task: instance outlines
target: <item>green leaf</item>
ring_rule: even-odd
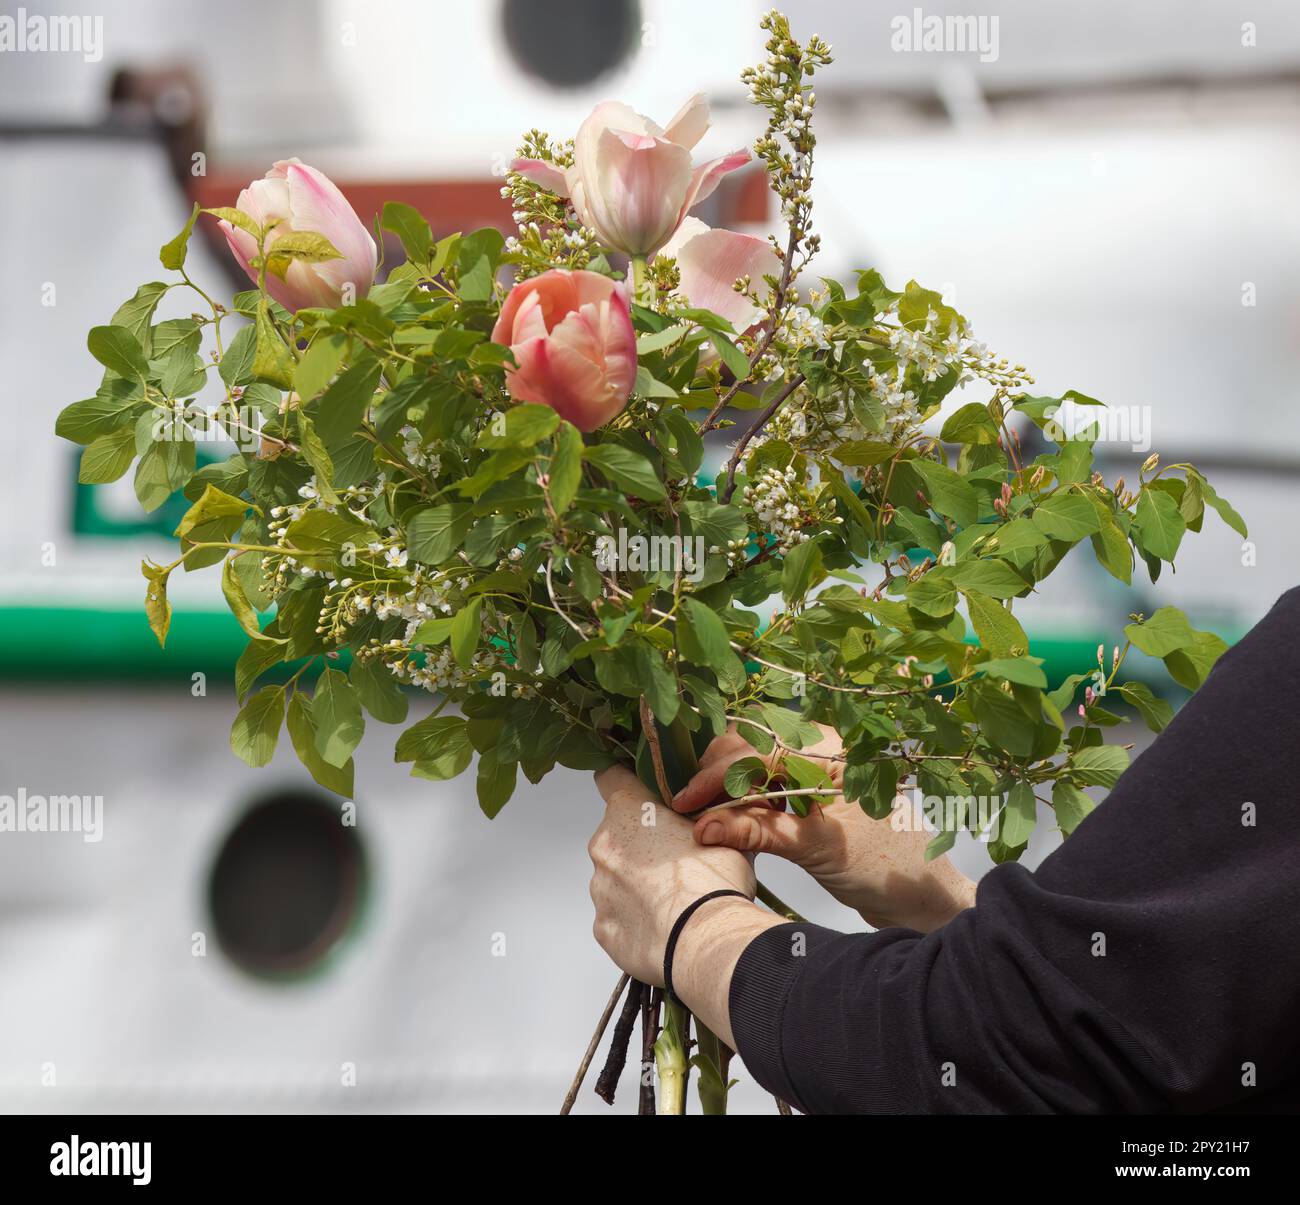
[[[979,496],[974,486],[951,469],[927,458],[918,458],[907,463],[923,479],[931,507],[940,514],[948,516],[962,526],[977,522],[979,507]]]
[[[1246,523],[1238,512],[1220,496],[1202,475],[1195,474],[1199,479],[1202,492],[1206,504],[1212,507],[1226,524],[1245,539],[1249,537]]]
[[[450,646],[456,663],[463,669],[471,668],[481,634],[481,619],[482,597],[475,597],[454,615],[450,628]]]
[[[304,405],[313,400],[325,389],[339,368],[347,347],[347,339],[338,335],[315,338],[294,369],[294,389]]]
[[[164,647],[170,624],[172,611],[167,595],[167,583],[170,569],[156,565],[147,560],[142,563],[142,572],[149,584],[146,589],[145,604],[146,615],[151,629],[158,640],[160,647]]]
[[[994,558],[962,561],[944,574],[963,592],[973,590],[996,599],[1004,599],[1017,596],[1029,588],[1029,583],[1005,561]]]
[[[123,326],[112,325],[92,327],[87,338],[87,346],[92,355],[107,368],[120,376],[143,381],[148,377],[148,366],[144,350],[136,336]]]
[[[597,467],[612,484],[636,496],[649,501],[660,501],[666,497],[666,492],[649,461],[629,449],[617,444],[606,443],[584,448],[583,458]]]
[[[744,669],[730,645],[724,623],[711,608],[690,596],[682,598],[677,625],[677,640],[680,653],[687,661],[714,669],[725,683],[743,683]]]
[[[1003,556],[1040,547],[1048,542],[1048,537],[1036,528],[1029,518],[1021,517],[994,528],[991,538],[981,546],[980,556]]]
[[[729,765],[724,776],[723,789],[730,798],[735,799],[741,798],[751,793],[753,785],[758,781],[766,779],[767,771],[763,762],[758,756],[745,756]]]
[[[457,761],[463,753],[464,760],[459,769],[468,763],[472,751],[466,719],[454,716],[429,716],[415,724],[400,735],[395,749],[395,760],[399,762],[429,762],[440,761],[449,756]]]
[[[96,438],[83,450],[80,461],[78,481],[83,484],[106,484],[120,479],[130,466],[136,455],[135,434],[133,426],[128,425]]]
[[[1167,561],[1173,560],[1187,526],[1174,499],[1162,490],[1143,489],[1137,505],[1133,521],[1133,530],[1138,546],[1151,555]]]
[[[637,338],[637,353],[639,357],[662,351],[681,341],[692,330],[689,323],[677,323],[666,327],[658,331],[640,334]]]
[[[262,232],[261,227],[250,217],[238,209],[230,207],[203,208],[202,212],[215,217],[220,221],[225,221],[249,234],[255,239],[260,239]]]
[[[362,658],[354,655],[349,671],[349,679],[362,705],[375,719],[385,723],[400,723],[405,721],[408,711],[408,701],[400,686],[379,658],[372,657]]]
[[[1195,633],[1185,615],[1175,607],[1168,606],[1158,609],[1146,622],[1129,624],[1124,629],[1125,634],[1135,647],[1151,656],[1162,658],[1179,649],[1193,645],[1195,641]]]
[[[1192,643],[1169,654],[1164,659],[1167,670],[1177,683],[1190,691],[1199,688],[1220,656],[1227,650],[1227,644],[1212,632],[1196,631]]]
[[[1041,667],[1043,659],[1027,656],[1009,658],[1002,657],[990,659],[977,665],[976,669],[990,676],[1027,686],[1045,689],[1048,684],[1046,676]]]
[[[552,506],[558,515],[563,515],[571,505],[581,483],[583,443],[582,435],[573,425],[565,421],[560,424],[553,441],[554,451],[549,468],[549,480],[547,488]]]
[[[1095,496],[1092,500],[1100,529],[1090,537],[1096,560],[1113,576],[1126,584],[1130,584],[1133,565],[1133,553],[1128,541],[1115,519],[1109,507]]]
[[[334,474],[334,465],[324,442],[318,435],[314,424],[302,409],[296,412],[299,431],[299,446],[302,457],[313,471],[317,490],[322,500],[329,505],[338,505],[339,500],[331,485]]]
[[[289,646],[272,639],[256,639],[249,642],[236,662],[235,671],[236,696],[242,701],[257,678],[263,672],[271,666],[284,661]]]
[[[996,601],[975,591],[965,591],[968,612],[973,626],[982,646],[995,656],[1001,658],[1025,653],[1029,647],[1029,641],[1023,629],[1010,610]]]
[[[890,460],[897,454],[898,450],[893,444],[867,440],[853,440],[841,444],[831,452],[832,459],[841,464],[856,467],[868,467],[880,464]]]
[[[782,565],[781,588],[783,596],[789,601],[796,601],[802,598],[813,583],[822,575],[823,557],[818,545],[812,541],[805,541],[792,547],[784,556]]]
[[[642,687],[655,719],[665,725],[671,724],[678,714],[681,702],[678,692],[676,679],[658,650],[645,641],[636,641],[633,647]]]
[[[907,587],[905,596],[908,606],[921,613],[936,618],[943,618],[951,614],[956,606],[957,592],[952,582],[934,573],[927,573]]]
[[[1008,847],[1014,849],[1027,843],[1037,823],[1037,801],[1032,788],[1028,783],[1016,782],[1010,790],[1007,803],[1001,813],[998,839]]]
[[[191,533],[199,524],[221,519],[233,521],[230,528],[233,532],[251,508],[259,514],[261,510],[252,503],[231,495],[209,482],[198,500],[188,509],[173,533],[177,537],[183,537]]]
[[[1067,837],[1072,834],[1081,822],[1093,809],[1095,805],[1091,798],[1080,789],[1067,781],[1061,780],[1055,783],[1053,787],[1052,801],[1058,824],[1061,830]]]
[[[1086,784],[1113,788],[1121,775],[1129,766],[1129,754],[1123,747],[1114,745],[1086,746],[1074,755],[1071,763],[1076,777]]]
[[[243,629],[251,637],[257,639],[276,639],[262,636],[257,614],[249,602],[242,583],[236,574],[234,557],[223,561],[221,588],[228,605]],[[278,643],[288,643],[282,639],[277,639]]]
[[[682,502],[679,509],[690,534],[702,538],[706,549],[716,547],[725,552],[729,542],[747,538],[748,527],[743,514],[739,508],[705,500],[687,500]]]
[[[476,789],[480,808],[489,819],[494,818],[509,800],[515,789],[517,778],[517,762],[503,764],[480,757],[477,774]]]
[[[1076,542],[1098,531],[1101,522],[1091,499],[1079,493],[1058,493],[1048,497],[1036,507],[1030,519],[1036,527],[1051,539]]]
[[[372,400],[382,372],[382,364],[375,359],[367,358],[349,368],[327,389],[321,398],[314,422],[316,430],[327,448],[333,449],[355,434]]]
[[[463,301],[486,301],[492,298],[495,271],[505,239],[495,228],[485,228],[462,238],[459,242],[456,250],[459,273],[458,282],[458,292]]]
[[[321,674],[317,682],[313,699],[312,710],[316,726],[315,747],[324,760],[332,766],[343,767],[351,757],[364,732],[364,719],[356,692],[342,672],[328,667]]]
[[[287,714],[287,728],[295,751],[300,761],[319,785],[348,800],[353,797],[355,772],[354,761],[350,758],[340,767],[333,766],[320,755],[316,747],[317,730],[312,714],[311,701],[300,691],[295,691],[289,700]]]
[[[390,201],[384,203],[381,218],[381,228],[398,236],[409,262],[425,266],[432,258],[434,242],[429,225],[420,212],[408,204]]]
[[[294,367],[294,361],[284,341],[280,336],[269,313],[268,307],[264,305],[258,310],[254,327],[254,353],[251,371],[255,378],[275,385],[286,390],[292,386]]]
[[[1165,700],[1155,695],[1145,683],[1133,681],[1118,687],[1118,693],[1135,707],[1151,731],[1158,733],[1162,731],[1174,717],[1173,707]]]
[[[96,396],[72,403],[61,411],[56,421],[55,434],[76,443],[86,445],[103,435],[110,433],[128,421],[132,411],[141,402],[138,396],[116,396],[97,394]]]
[[[164,267],[170,270],[179,270],[186,261],[188,242],[201,208],[197,202],[193,206],[190,216],[181,232],[160,249],[159,258]]]
[[[319,263],[343,258],[342,253],[322,234],[312,231],[291,231],[268,242],[266,254],[268,270],[283,279],[292,261],[299,260],[308,263]]]
[[[267,765],[272,760],[285,714],[285,688],[281,686],[267,686],[255,693],[240,710],[232,726],[230,739],[233,751],[250,766],[255,768]]]
[[[710,342],[717,352],[723,363],[736,379],[743,380],[749,376],[749,358],[729,339],[719,332],[711,331],[708,337]]]
[[[449,503],[419,511],[407,523],[407,538],[410,555],[416,560],[426,564],[439,564],[449,559],[462,543],[474,516],[469,503]]]
[[[229,386],[246,385],[253,380],[253,366],[256,353],[257,339],[256,327],[250,325],[241,328],[227,346],[218,368],[221,379]]]
[[[807,745],[817,743],[821,738],[821,732],[815,725],[799,716],[797,712],[776,703],[761,703],[760,709],[767,724],[777,736],[783,744],[791,748],[800,749]]]
[[[168,440],[149,444],[139,461],[134,480],[135,492],[142,507],[149,513],[159,508],[172,494],[186,485],[193,472],[195,464],[196,448],[194,442]],[[139,434],[137,430],[137,448],[139,445]]]
[[[550,406],[534,403],[521,403],[504,411],[504,432],[498,435],[492,431],[496,423],[495,417],[479,436],[477,442],[480,447],[496,449],[510,447],[531,448],[554,432],[560,423],[560,415]]]
[[[944,423],[940,436],[944,442],[983,445],[996,444],[1000,433],[999,426],[990,413],[986,404],[969,403],[956,410]]]
[[[1037,726],[1028,717],[1013,697],[984,680],[980,680],[971,688],[970,697],[977,722],[989,741],[1015,756],[1028,757],[1033,753]]]
[[[110,324],[116,327],[123,327],[131,333],[148,354],[151,344],[151,326],[156,308],[170,286],[161,282],[150,282],[139,287],[134,295],[120,306],[112,316]]]

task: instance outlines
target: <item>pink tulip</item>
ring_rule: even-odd
[[[637,379],[636,341],[624,286],[596,272],[555,269],[516,284],[508,295],[492,334],[492,341],[509,346],[519,366],[507,370],[507,388],[515,400],[547,404],[582,431],[593,431],[616,416],[624,407]]]
[[[662,250],[662,254],[675,257],[680,275],[680,291],[691,307],[706,309],[727,319],[738,333],[743,333],[759,321],[764,313],[744,294],[736,292],[733,285],[738,278],[749,276],[753,289],[761,298],[767,290],[762,277],[779,274],[781,262],[768,240],[723,229],[712,229],[695,217],[687,217],[669,242]]]
[[[342,257],[315,263],[299,259],[292,260],[283,278],[268,270],[265,287],[272,298],[291,311],[314,306],[331,307],[366,296],[374,280],[378,254],[374,240],[337,187],[323,173],[294,159],[277,161],[263,179],[253,181],[239,196],[236,207],[260,226],[276,223],[266,240],[266,249],[273,253],[276,240],[292,232],[312,232],[324,236]],[[250,264],[259,253],[254,236],[224,220],[219,223],[233,254],[253,282],[259,281],[259,271]]]
[[[664,129],[620,102],[600,103],[581,125],[575,138],[573,166],[563,170],[542,160],[515,160],[513,169],[560,196],[568,197],[583,224],[594,230],[603,246],[633,256],[648,256],[667,244],[690,209],[712,193],[724,175],[750,162],[749,150],[741,150],[693,167],[690,152],[709,127],[708,105],[699,93],[690,99]]]

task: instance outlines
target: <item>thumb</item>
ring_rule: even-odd
[[[743,852],[770,853],[798,863],[808,851],[813,834],[797,816],[765,806],[749,806],[724,809],[702,816],[694,826],[694,838],[698,844],[706,846],[726,846]]]

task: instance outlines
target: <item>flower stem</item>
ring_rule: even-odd
[[[654,1052],[659,1081],[658,1115],[684,1115],[688,1066],[688,1031],[690,1014],[676,1001],[665,992],[664,1003],[664,1025],[654,1046]]]
[[[653,304],[654,296],[654,283],[648,278],[647,261],[644,256],[633,256],[631,262],[633,289],[633,299],[638,305],[649,306]]]

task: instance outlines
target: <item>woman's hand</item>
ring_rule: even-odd
[[[621,766],[602,771],[595,780],[607,804],[605,817],[588,845],[594,868],[590,889],[596,912],[594,936],[616,964],[640,981],[661,985],[664,954],[671,928],[683,909],[703,895],[718,889],[735,889],[752,898],[756,886],[751,862],[744,854],[725,847],[703,849],[692,839],[692,824],[663,807],[631,771]],[[674,987],[680,999],[725,1041],[732,1042],[726,1002],[731,973],[744,947],[760,932],[784,921],[744,899],[726,896],[703,905],[690,919],[679,938],[674,961]]]
[[[777,854],[801,866],[838,900],[852,908],[874,927],[901,926],[929,932],[974,903],[975,885],[943,857],[927,863],[923,855],[932,835],[923,829],[899,832],[886,820],[874,821],[857,805],[827,795],[802,818],[778,808],[754,805],[708,811],[695,821],[694,838],[701,846]],[[742,757],[755,756],[755,750],[732,726],[705,750],[699,772],[673,800],[673,809],[687,813],[727,799],[722,784],[728,767]],[[835,730],[821,725],[823,737],[819,743],[799,751],[799,756],[822,764],[837,787],[842,781],[842,748]],[[764,759],[771,769],[779,769],[780,747]]]

